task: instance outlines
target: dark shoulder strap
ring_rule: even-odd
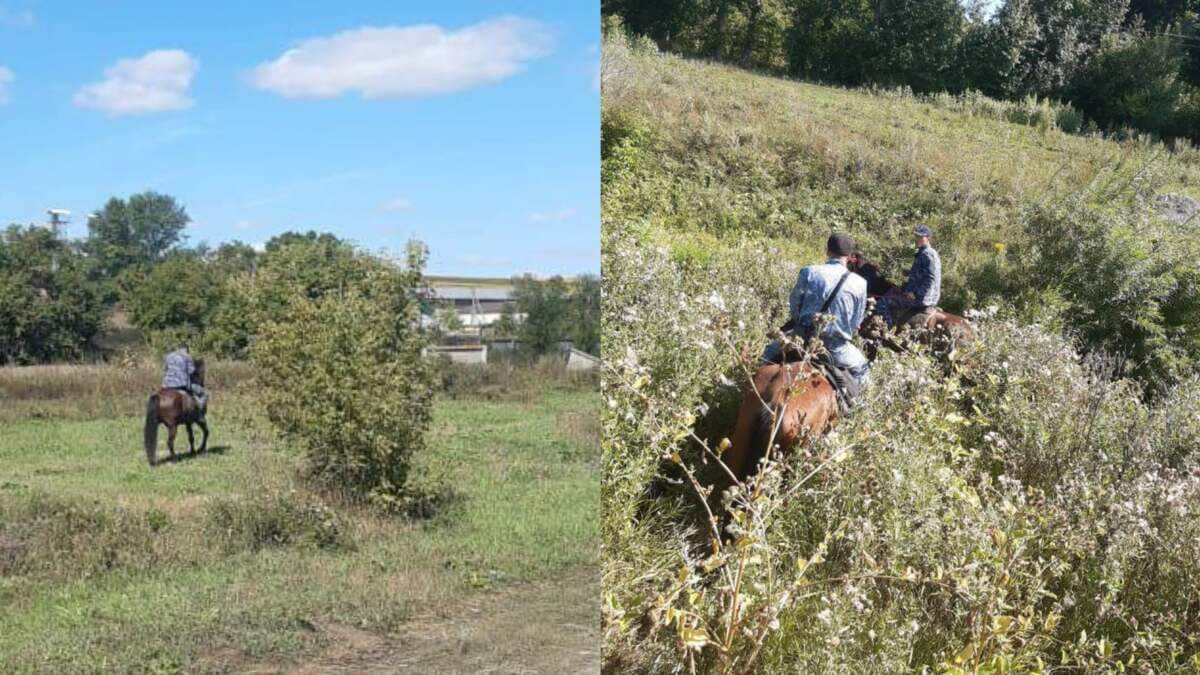
[[[841,277],[830,294],[825,300],[820,310],[820,313],[825,314],[838,294],[843,284],[851,273],[848,269]]]

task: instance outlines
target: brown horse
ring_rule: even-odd
[[[838,419],[839,408],[833,386],[821,372],[805,360],[761,366],[745,389],[739,410],[732,445],[723,458],[731,473],[741,481],[757,472],[760,462],[766,453],[769,439],[783,453],[790,451],[807,438],[818,436],[832,428]],[[934,308],[906,323],[919,339],[934,347],[935,353],[948,354],[958,344],[972,335],[971,326],[963,317]],[[905,351],[904,347],[890,337],[886,325],[881,318],[869,317],[858,330],[868,340],[867,357],[873,360],[877,351],[875,345],[880,344],[896,351]],[[849,268],[868,280],[868,295],[879,297],[898,287],[880,274],[878,267],[859,256],[851,256]],[[793,327],[790,322],[780,329],[786,331]]]
[[[178,424],[186,425],[190,454],[196,453],[192,424],[199,425],[203,433],[200,451],[205,452],[209,433],[204,416],[204,411],[200,409],[193,397],[186,392],[176,389],[163,388],[148,398],[144,435],[145,449],[148,461],[151,466],[156,464],[157,433],[159,424],[165,424],[169,430],[167,443],[171,457],[175,457],[174,442]],[[204,361],[198,358],[195,362],[195,371],[190,378],[193,384],[204,386]]]
[[[939,308],[932,308],[912,316],[894,328],[893,332],[898,333],[905,327],[913,331],[917,339],[936,348],[938,352],[950,351],[964,340],[969,339],[973,332],[970,324],[965,318],[945,311]],[[857,273],[868,281],[868,295],[875,299],[898,291],[900,287],[884,278],[878,266],[868,261],[860,254],[856,253],[850,257],[847,265],[850,270]],[[875,322],[865,321],[859,331],[869,337],[883,337],[872,334],[880,330]]]
[[[742,481],[756,473],[770,443],[782,453],[790,451],[807,438],[818,436],[833,427],[838,417],[838,403],[834,387],[823,374],[806,360],[793,361],[780,364],[771,364],[760,367],[746,388],[739,409],[732,445],[722,458],[732,474]]]

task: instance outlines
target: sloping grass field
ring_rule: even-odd
[[[1049,104],[837,88],[775,78],[658,52],[649,40],[607,35],[602,56],[602,240],[603,312],[602,499],[603,623],[606,672],[822,673],[1195,672],[1200,666],[1200,366],[1200,219],[1163,218],[1158,209],[1164,194],[1181,203],[1200,195],[1200,153],[1190,146],[1065,133]],[[943,264],[943,308],[971,315],[976,335],[943,366],[921,353],[881,353],[862,407],[829,434],[725,494],[707,493],[755,358],[786,318],[787,298],[800,267],[822,261],[829,231],[848,231],[891,280],[900,282],[912,259],[912,229],[930,223]],[[718,536],[702,503],[729,517]]]
[[[439,494],[410,518],[389,516],[317,491],[301,478],[302,461],[277,438],[258,409],[249,376],[241,364],[211,365],[215,384],[208,453],[188,457],[183,431],[178,439],[179,460],[150,469],[141,449],[145,380],[154,380],[116,367],[1,370],[0,427],[0,672],[164,672],[236,669],[237,658],[299,663],[334,638],[313,626],[342,625],[386,636],[413,619],[455,615],[471,598],[562,577],[589,577],[597,564],[597,455],[596,394],[585,387],[559,387],[508,400],[438,401],[427,454],[418,458],[417,481],[436,488]],[[562,614],[529,618],[552,626],[564,617],[587,623],[595,604],[571,608],[564,597],[548,605]],[[165,428],[160,435],[159,458],[165,455]]]

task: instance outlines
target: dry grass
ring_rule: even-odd
[[[896,274],[909,256],[911,222],[931,221],[942,246],[953,247],[962,255],[944,259],[950,277],[987,265],[998,241],[1011,246],[1022,239],[1022,213],[1029,205],[1087,191],[1098,201],[1128,198],[1130,192],[1176,192],[1200,198],[1200,153],[1185,147],[1172,151],[1143,139],[1120,141],[1016,124],[949,109],[911,97],[835,88],[751,74],[732,67],[633,50],[617,41],[604,45],[604,123],[647,131],[639,153],[628,164],[633,175],[605,182],[604,214],[608,222],[644,222],[678,250],[709,234],[730,243],[757,235],[779,249],[783,259],[819,257],[822,234],[838,228],[879,245],[871,252]]]
[[[38,418],[89,419],[140,414],[144,409],[146,398],[161,386],[162,369],[159,364],[142,361],[132,361],[124,364],[64,364],[10,367],[0,367],[0,421]],[[246,361],[215,361],[207,366],[207,383],[210,390],[222,397],[236,392],[255,377],[253,369]]]

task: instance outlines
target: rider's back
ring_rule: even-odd
[[[191,373],[194,369],[190,356],[181,350],[176,350],[167,355],[165,361],[165,372],[162,387],[167,388],[187,388],[191,384],[190,379]]]

